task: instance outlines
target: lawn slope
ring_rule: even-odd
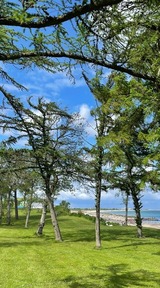
[[[94,228],[94,223],[89,220],[82,217],[72,216],[60,216],[59,221],[64,242],[58,244],[54,239],[53,230],[51,226],[49,217],[48,215],[43,237],[37,237],[35,233],[40,215],[36,212],[31,217],[29,228],[25,230],[24,225],[25,220],[23,216],[11,226],[0,225],[0,287],[7,288],[34,287],[32,288],[95,288],[150,287],[160,287],[160,239],[159,230],[146,228],[144,230],[145,238],[141,239],[136,238],[136,227],[113,226],[111,227],[102,225],[102,248],[99,250],[95,249]]]

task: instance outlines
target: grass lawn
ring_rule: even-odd
[[[30,224],[28,229],[24,228],[25,217],[21,215],[20,220],[14,222],[12,226],[0,225],[0,287],[7,288],[32,287],[37,288],[93,288],[150,287],[160,287],[160,230],[152,229],[144,229],[145,238],[141,239],[136,238],[136,227],[107,226],[102,225],[102,249],[95,249],[94,228],[94,224],[89,220],[82,217],[72,216],[63,216],[59,217],[59,222],[64,240],[62,243],[55,242],[49,215],[48,216],[46,225],[44,229],[44,236],[38,238],[35,234],[40,215],[36,211],[31,217]]]

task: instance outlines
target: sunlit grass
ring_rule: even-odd
[[[160,267],[160,231],[153,229],[144,229],[146,238],[140,239],[136,238],[136,229],[133,227],[128,227],[114,226],[110,227],[102,225],[102,248],[99,250],[95,249],[94,228],[94,223],[82,217],[70,216],[60,216],[59,221],[64,241],[60,243],[55,242],[53,230],[50,224],[50,220],[49,215],[44,230],[44,236],[38,238],[35,233],[38,225],[39,214],[35,213],[31,218],[28,230],[24,228],[24,215],[11,226],[0,225],[0,287],[7,288],[32,287],[36,288],[40,287],[47,288],[64,288],[68,287],[73,288],[95,288],[148,287],[160,287],[160,275],[159,271]]]

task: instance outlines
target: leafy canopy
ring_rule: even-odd
[[[159,48],[160,24],[159,21],[160,17],[159,1],[154,0],[146,1],[136,0],[132,1],[118,0],[105,0],[93,1],[86,0],[32,1],[14,1],[14,3],[5,0],[1,0],[0,35],[1,39],[0,48],[1,46],[0,59],[3,63],[10,63],[16,65],[21,68],[37,66],[48,70],[54,72],[58,70],[66,70],[70,72],[73,65],[90,63],[119,71],[154,82],[159,82],[159,63],[160,59]],[[2,77],[11,80],[7,74],[1,68],[0,72]]]

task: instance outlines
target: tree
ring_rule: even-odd
[[[104,91],[101,86],[98,79],[96,78],[91,81],[87,78],[85,74],[83,74],[87,84],[93,94],[97,100],[97,107],[91,111],[91,115],[94,117],[95,123],[95,134],[96,132],[95,140],[95,144],[93,144],[91,149],[86,148],[87,153],[91,156],[91,160],[89,163],[90,169],[88,169],[90,178],[94,182],[95,186],[95,201],[96,215],[95,228],[96,248],[100,248],[101,246],[100,220],[101,220],[100,216],[101,198],[101,194],[104,189],[107,190],[106,185],[107,174],[105,170],[105,147],[103,144],[103,139],[108,133],[110,129],[112,120],[111,121],[110,115],[106,114],[102,107],[106,100],[104,100]],[[105,96],[107,97],[107,93]]]
[[[52,72],[66,69],[71,72],[71,67],[75,65],[89,63],[129,74],[153,82],[158,88],[159,78],[159,35],[160,31],[159,16],[159,1],[155,0],[145,1],[106,0],[96,1],[85,0],[73,1],[68,0],[66,1],[36,1],[34,3],[27,1],[17,1],[14,3],[7,1],[1,0],[0,34],[1,40],[1,46],[0,61],[6,63],[13,64],[20,68],[31,67],[35,65]],[[11,81],[20,88],[24,88],[21,85],[1,68],[0,73],[5,80]]]
[[[151,172],[148,171],[148,164],[154,172],[154,166],[151,164],[153,150],[155,153],[157,149],[156,138],[150,137],[157,126],[157,118],[152,116],[157,113],[150,105],[150,98],[156,96],[153,90],[147,88],[145,83],[131,79],[129,82],[124,74],[111,74],[112,88],[110,91],[110,102],[106,102],[103,107],[104,110],[107,114],[112,113],[112,119],[114,120],[112,128],[104,140],[104,145],[108,146],[109,152],[106,154],[110,162],[110,171],[108,179],[112,183],[112,187],[117,188],[126,192],[126,195],[131,195],[133,200],[136,215],[135,219],[137,226],[138,237],[142,237],[142,226],[141,209],[143,205],[141,199],[143,190],[148,182],[149,176]]]
[[[28,154],[27,150],[19,149],[13,149],[11,148],[7,149],[3,143],[0,153],[1,161],[0,172],[2,176],[1,178],[2,178],[4,190],[8,187],[8,191],[10,191],[11,196],[7,199],[12,198],[12,202],[14,202],[15,215],[15,219],[18,220],[18,203],[17,194],[22,182],[22,178],[25,178],[26,175],[24,175],[24,169],[26,170],[28,166]],[[10,208],[10,206],[8,203],[8,208]],[[11,201],[7,202],[11,204]]]
[[[0,172],[0,224],[2,224],[3,214],[3,208],[4,208],[3,204],[4,194],[6,194],[7,190],[8,186],[7,188],[7,183],[5,178],[3,174]],[[5,167],[5,164],[3,152],[4,147],[1,147],[0,152],[0,171]]]
[[[37,231],[37,235],[42,236],[43,232],[43,229],[45,225],[46,216],[47,212],[47,204],[48,206],[46,199],[44,199],[42,205],[42,212],[38,227]]]
[[[57,215],[63,214],[61,215],[63,215],[71,213],[70,212],[70,203],[64,200],[63,200],[59,203],[60,204],[56,206],[56,211]]]
[[[4,199],[6,198],[7,190],[8,192],[7,182],[4,176],[4,174],[2,178],[1,176],[0,185],[0,224],[2,224],[3,217],[4,213]],[[2,174],[1,175],[2,177]]]
[[[3,194],[2,192],[1,197],[4,196],[6,204],[6,219],[7,225],[10,225],[11,223],[11,211],[13,204],[13,192],[15,191],[16,187],[16,182],[15,175],[11,173],[8,172],[8,174],[3,175],[4,179],[3,178],[2,183],[4,183],[3,190]],[[2,201],[1,203],[1,210],[2,208]],[[2,213],[2,210],[1,211]]]
[[[39,198],[36,192],[37,192],[37,190],[40,185],[41,178],[38,176],[40,175],[33,170],[27,169],[25,171],[25,175],[23,175],[23,180],[22,178],[21,183],[19,186],[20,191],[24,193],[25,193],[25,201],[26,215],[25,228],[28,228],[28,226],[31,210],[33,202],[36,202]]]
[[[104,158],[104,148],[102,144],[100,143],[101,139],[101,137],[104,137],[105,136],[106,128],[106,118],[103,112],[101,113],[97,112],[95,113],[97,118],[96,127],[97,132],[96,143],[96,144],[93,150],[92,148],[91,155],[95,158],[94,160],[95,166],[94,170],[95,182],[95,197],[96,217],[96,223],[95,227],[96,239],[96,247],[99,248],[101,247],[100,225],[100,211],[101,199],[102,185],[103,175],[102,177]],[[94,153],[93,151],[94,149]]]
[[[126,193],[127,198],[130,194],[133,200],[136,216],[135,218],[137,226],[138,237],[142,237],[142,226],[141,209],[143,205],[141,199],[143,190],[151,179],[151,175],[155,175],[155,183],[158,182],[158,174],[156,169],[158,161],[154,161],[159,157],[157,153],[158,141],[159,121],[157,108],[154,107],[156,102],[158,105],[158,93],[155,92],[153,88],[146,83],[132,79],[128,80],[124,74],[118,73],[111,73],[106,84],[106,85],[100,83],[100,78],[98,77],[91,81],[92,89],[95,97],[101,105],[99,105],[99,110],[96,110],[96,115],[99,127],[103,127],[103,133],[98,132],[102,130],[97,130],[96,145],[96,152],[98,156],[96,163],[98,164],[101,158],[101,163],[99,172],[101,183],[103,178],[108,180],[107,186],[101,184],[101,188],[96,195],[99,195],[99,203],[102,187],[107,189],[110,188],[112,189],[117,188]],[[101,147],[103,157],[98,155],[99,147]],[[102,167],[106,167],[108,169],[102,175]],[[154,105],[150,105],[150,99],[153,99]],[[100,203],[96,206],[100,208]]]
[[[13,204],[13,200],[14,198],[15,215],[15,219],[18,219],[18,211],[17,192],[17,188],[19,179],[18,178],[16,173],[14,172],[12,172],[13,162],[11,161],[15,158],[15,154],[13,158],[13,150],[11,149],[6,149],[6,148],[2,146],[2,148],[0,150],[1,166],[0,164],[1,182],[1,221],[2,219],[3,203],[2,199],[3,201],[4,196],[6,196],[7,212],[7,224],[10,225],[11,223],[11,208]]]
[[[62,241],[62,238],[58,223],[54,205],[54,199],[60,189],[67,189],[71,184],[71,180],[73,177],[77,177],[77,172],[75,160],[78,159],[78,155],[81,142],[81,135],[82,131],[77,119],[77,124],[74,123],[74,117],[69,115],[67,112],[61,109],[53,102],[45,103],[41,97],[35,106],[29,98],[28,102],[29,108],[24,108],[22,103],[18,99],[15,103],[14,97],[3,89],[3,92],[8,102],[14,109],[15,116],[9,116],[5,114],[4,109],[0,116],[0,126],[6,129],[10,129],[19,133],[16,138],[12,136],[8,139],[8,143],[13,143],[25,136],[28,145],[31,149],[30,151],[31,159],[34,159],[34,168],[38,170],[41,176],[45,190],[46,197],[51,215],[52,224],[54,228],[56,241]]]
[[[89,37],[92,33],[92,38],[95,43],[95,52],[96,54],[96,45],[100,52],[97,53],[97,58],[99,58],[99,53],[104,56],[104,62],[108,61],[112,68],[115,64],[114,70],[132,75],[142,79],[154,81],[159,83],[159,71],[157,59],[159,59],[159,39],[160,35],[159,12],[157,14],[157,5],[160,5],[159,1],[121,1],[118,5],[114,5],[109,9],[105,8],[100,11],[93,11],[90,26],[87,22],[86,26],[91,30]],[[137,75],[133,73],[137,71]],[[118,65],[119,69],[116,69]]]

